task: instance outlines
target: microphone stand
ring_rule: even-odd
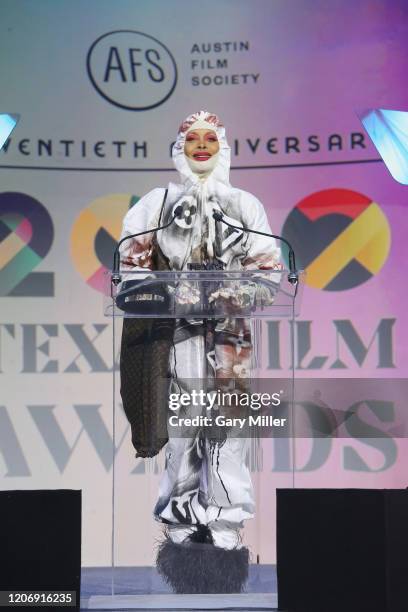
[[[126,240],[151,233],[168,228],[172,224],[176,218],[180,218],[183,212],[182,204],[176,207],[176,208],[170,221],[166,224],[148,230],[125,236],[118,242],[114,252],[113,259],[113,263],[111,281],[114,285],[118,285],[121,281],[120,268],[120,247]]]
[[[273,238],[277,239],[283,242],[287,245],[289,249],[288,256],[289,267],[288,282],[294,285],[298,283],[299,277],[297,269],[296,271],[295,255],[294,251],[290,243],[286,239],[281,236],[267,233],[259,231],[246,228],[242,226],[236,226],[226,221],[223,214],[219,211],[213,209],[213,217],[216,222],[221,222],[231,228],[237,230]]]

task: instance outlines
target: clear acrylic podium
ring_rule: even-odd
[[[200,270],[196,271],[120,271],[121,281],[116,285],[111,282],[111,272],[105,276],[107,284],[103,307],[105,316],[112,318],[112,346],[114,355],[112,433],[112,531],[100,536],[110,539],[112,564],[109,576],[109,595],[92,595],[87,606],[94,609],[220,609],[233,607],[237,609],[272,609],[277,607],[276,582],[274,571],[276,542],[275,523],[275,489],[294,487],[292,424],[290,417],[285,431],[276,436],[272,433],[249,435],[245,462],[250,472],[254,492],[255,510],[253,518],[243,521],[242,542],[250,551],[249,577],[241,593],[175,593],[156,570],[156,554],[164,525],[153,517],[159,484],[165,467],[165,445],[157,455],[151,458],[135,458],[130,429],[121,401],[119,369],[121,335],[124,318],[184,320],[191,324],[212,320],[214,325],[230,319],[246,321],[251,337],[250,369],[244,375],[251,380],[251,391],[262,387],[262,381],[280,379],[286,390],[287,414],[293,409],[294,375],[294,318],[299,314],[303,279],[302,271],[297,284],[288,283],[288,270],[255,270],[243,271]],[[274,343],[280,343],[278,349],[280,364],[270,355],[278,350]],[[286,332],[279,338],[276,331],[281,323]],[[242,376],[238,371],[232,378]]]

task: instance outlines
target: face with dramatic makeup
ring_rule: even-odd
[[[219,152],[219,143],[215,131],[207,129],[196,129],[188,132],[185,139],[184,152],[189,159],[199,163],[202,162],[206,162]]]

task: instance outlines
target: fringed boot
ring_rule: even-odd
[[[159,546],[157,557],[157,567],[160,574],[176,593],[238,593],[242,591],[248,576],[249,551],[246,547],[227,549],[214,545],[212,534],[208,526],[199,524],[189,536],[180,543],[176,543],[166,533],[166,538]]]

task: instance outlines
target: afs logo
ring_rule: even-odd
[[[174,90],[177,82],[177,67],[173,56],[164,44],[151,36],[137,31],[127,30],[118,30],[102,35],[90,47],[87,57],[87,67],[88,75],[94,87],[102,97],[115,106],[128,110],[140,111],[152,109],[162,104],[170,97]]]
[[[389,223],[379,205],[363,194],[348,189],[328,189],[313,194],[302,200],[291,212],[285,221],[282,233],[292,244],[296,254],[299,266],[305,269],[307,273],[305,281],[309,286],[330,291],[340,291],[350,289],[361,285],[381,270],[389,254],[391,238]]]

